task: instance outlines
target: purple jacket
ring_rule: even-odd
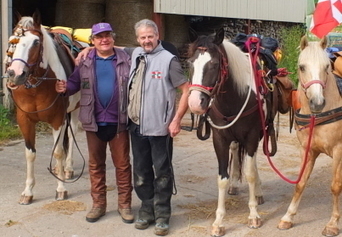
[[[97,116],[102,118],[106,116],[106,113],[110,113],[110,110],[99,110],[95,111],[95,108],[101,108],[101,105],[96,103],[100,103],[97,96],[96,84],[95,63],[96,50],[92,49],[89,53],[86,59],[80,63],[80,64],[69,77],[67,83],[67,95],[71,95],[81,90],[80,108],[79,119],[85,131],[97,132],[98,128],[96,123],[95,112]],[[128,120],[127,115],[127,86],[129,78],[130,62],[130,56],[123,50],[115,47],[115,52],[117,57],[116,68],[116,74],[117,76],[116,85],[118,93],[118,112],[117,110],[118,118],[118,133],[126,129]]]

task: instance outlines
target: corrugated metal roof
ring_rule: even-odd
[[[307,2],[311,0],[154,0],[154,11],[157,13],[185,15],[195,15],[217,17],[261,20],[262,20],[304,23],[307,12]]]

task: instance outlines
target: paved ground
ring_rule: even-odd
[[[30,205],[22,206],[17,203],[20,195],[24,188],[26,172],[26,162],[24,158],[24,146],[23,141],[17,141],[0,148],[0,175],[2,181],[0,185],[1,194],[0,199],[0,236],[19,237],[91,237],[95,236],[106,237],[148,237],[153,236],[153,226],[144,231],[136,230],[132,224],[123,224],[116,210],[116,189],[112,164],[108,163],[108,208],[107,213],[98,223],[89,223],[85,221],[85,216],[91,205],[88,174],[87,169],[77,183],[67,184],[69,195],[68,201],[58,202],[54,200],[56,181],[54,177],[50,175],[47,169],[50,159],[52,140],[50,134],[40,134],[37,141],[36,180],[36,185],[34,189],[34,202]],[[259,229],[250,229],[246,227],[248,212],[248,188],[246,183],[242,182],[239,196],[227,196],[227,215],[225,219],[226,236],[238,237],[247,236],[263,237],[267,236],[288,237],[308,237],[321,236],[321,232],[328,221],[331,213],[330,172],[331,160],[323,155],[319,158],[304,195],[297,215],[295,227],[287,231],[281,231],[276,228],[278,222],[285,213],[290,201],[294,186],[280,179],[271,168],[265,156],[260,150],[258,161],[264,194],[265,203],[259,207],[259,213],[263,220],[263,226]],[[176,177],[177,193],[172,200],[173,213],[170,225],[170,237],[201,237],[210,235],[210,227],[214,219],[217,197],[217,164],[212,145],[211,140],[201,141],[197,139],[195,132],[182,131],[175,140],[174,147],[174,168]],[[299,171],[300,162],[298,157],[297,142],[294,132],[289,133],[287,117],[282,115],[278,153],[273,159],[276,166],[287,176],[292,179],[296,179]],[[86,146],[83,131],[76,135],[83,154],[87,160]],[[80,173],[82,166],[82,160],[78,155],[75,159],[76,175]],[[133,199],[133,209],[136,214],[140,205],[134,192]],[[184,125],[189,124],[188,119],[184,119]]]

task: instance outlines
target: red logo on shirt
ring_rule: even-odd
[[[153,71],[152,74],[152,78],[155,79],[161,79],[162,77],[162,72],[158,71]]]

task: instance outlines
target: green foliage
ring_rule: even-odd
[[[299,46],[301,37],[305,34],[305,30],[304,26],[300,25],[296,25],[294,26],[285,28],[285,27],[280,30],[280,39],[282,54],[282,59],[279,64],[278,67],[280,68],[284,67],[288,69],[288,71],[293,73],[289,75],[291,79],[295,84],[296,85],[298,84],[297,69],[297,62],[299,54]]]
[[[21,137],[21,133],[18,127],[13,123],[11,119],[12,115],[9,110],[4,107],[0,103],[0,143],[4,142],[5,141]]]

